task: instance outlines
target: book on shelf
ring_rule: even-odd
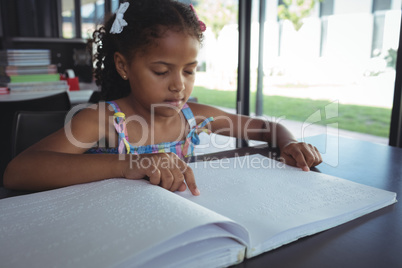
[[[5,95],[9,94],[9,89],[6,87],[0,87],[0,95]]]
[[[48,49],[2,49],[4,50],[0,50],[0,56],[6,57],[8,56],[12,57],[15,56],[30,55],[34,55],[49,56],[50,58],[50,50]]]
[[[55,90],[68,90],[65,83],[55,83],[60,81],[60,76],[58,72],[56,64],[51,64],[51,54],[49,49],[9,49],[7,50],[0,50],[0,86],[9,88],[10,93],[33,92]]]
[[[49,59],[39,59],[35,60],[10,60],[6,61],[0,60],[0,66],[10,66],[8,65],[17,66],[34,66],[45,65],[49,65],[51,64],[51,60]]]
[[[0,200],[0,258],[4,267],[199,267],[221,267],[235,264],[299,239],[331,228],[397,202],[395,193],[367,186],[316,172],[305,172],[260,155],[249,156],[193,163],[188,164],[193,170],[201,195],[193,197],[189,191],[173,193],[143,180],[111,179]]]
[[[20,83],[16,83],[8,84],[8,86],[10,93],[14,94],[15,93],[28,93],[46,91],[53,91],[51,90],[61,91],[59,90],[67,91],[69,90],[69,86],[66,80],[60,80],[59,81],[49,82],[42,82]]]
[[[42,82],[52,82],[59,81],[61,76],[57,73],[53,74],[32,74],[18,75],[4,76],[0,76],[0,83],[5,84],[15,83]]]
[[[36,66],[51,65],[51,55],[50,50],[44,49],[8,49],[6,50],[0,50],[0,66],[9,66],[7,65],[16,66]]]
[[[51,56],[51,51],[48,49],[2,49],[4,50],[0,50],[0,59],[10,59],[12,60],[24,58],[50,58]]]
[[[12,65],[6,66],[0,66],[0,76],[9,76],[35,74],[54,74],[58,73],[57,65],[53,64],[49,64],[51,65],[35,66],[10,66]]]

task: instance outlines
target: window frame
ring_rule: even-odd
[[[78,39],[82,38],[82,23],[81,4],[82,4],[81,0],[74,0],[74,10],[75,14],[74,21],[74,26],[75,36],[72,37],[74,38],[78,38]],[[112,11],[112,0],[105,0],[104,9],[104,14],[110,14]],[[59,24],[59,35],[62,39],[63,34],[62,29],[62,22],[61,17],[62,17],[60,14]],[[62,0],[58,0],[58,7],[59,15],[60,13],[61,15]],[[119,5],[122,1],[123,0],[119,0]]]

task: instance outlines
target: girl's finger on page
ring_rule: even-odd
[[[187,186],[192,193],[192,194],[196,196],[200,195],[200,192],[196,184],[194,175],[191,169],[187,169],[189,170],[186,172],[185,178]]]

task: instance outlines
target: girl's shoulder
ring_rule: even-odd
[[[79,127],[84,127],[88,129],[94,129],[100,131],[107,129],[110,123],[111,123],[110,118],[114,118],[113,117],[114,112],[110,105],[104,102],[98,102],[100,103],[90,105],[79,111],[74,115],[72,119],[74,123],[81,126]]]
[[[187,103],[196,118],[200,118],[204,117],[205,118],[212,117],[216,117],[221,116],[228,115],[228,113],[216,107],[208,105],[197,103],[191,102],[189,102]]]
[[[76,113],[73,118],[76,118],[88,120],[94,122],[95,120],[95,122],[104,117],[113,116],[114,112],[112,107],[107,103],[103,102],[98,102],[100,103],[92,104],[76,112]]]
[[[68,153],[83,153],[97,143],[101,139],[108,138],[108,131],[110,119],[109,113],[113,115],[108,108],[104,109],[105,105],[101,104],[94,104],[86,107],[80,106],[82,107],[76,106],[71,109],[65,118],[66,122],[65,127],[50,135],[33,146],[33,150],[44,150]]]

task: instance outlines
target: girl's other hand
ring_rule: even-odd
[[[151,184],[160,186],[170,191],[185,191],[187,187],[188,187],[192,194],[198,196],[200,193],[196,185],[194,175],[192,169],[174,153],[156,153],[152,154],[129,155],[129,167],[124,170],[123,177],[130,179],[141,179],[148,175]]]
[[[283,147],[281,151],[280,160],[286,164],[293,166],[299,167],[305,171],[309,171],[311,167],[313,167],[322,163],[322,158],[317,148],[310,144],[302,142],[292,142]]]

